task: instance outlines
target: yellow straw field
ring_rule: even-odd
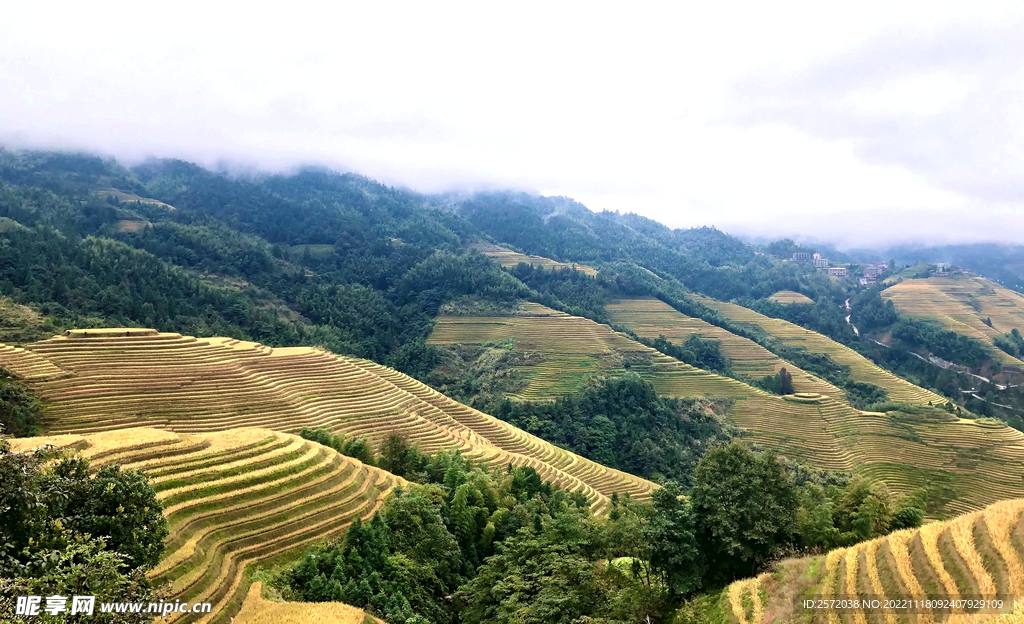
[[[363,610],[341,603],[334,602],[328,603],[278,602],[264,599],[261,595],[262,583],[256,581],[251,586],[240,611],[234,618],[233,624],[372,624],[380,621],[367,614]]]
[[[673,396],[699,396],[707,393],[728,397],[749,396],[749,389],[745,384],[691,367],[614,331],[609,327],[582,317],[572,316],[534,303],[522,302],[514,315],[478,317],[472,316],[440,316],[428,342],[434,344],[463,344],[478,345],[511,341],[515,350],[540,355],[539,362],[520,368],[529,381],[527,388],[513,398],[528,400],[548,400],[580,390],[594,375],[634,371],[647,379],[660,391]]]
[[[851,377],[854,381],[873,384],[887,390],[889,400],[914,404],[945,403],[945,399],[930,391],[919,387],[881,368],[855,351],[821,334],[781,319],[771,318],[739,305],[717,301],[694,294],[694,298],[734,322],[759,328],[787,346],[805,348],[808,352],[825,354],[838,364],[849,367]]]
[[[948,329],[989,344],[994,357],[1005,365],[1024,367],[1024,362],[1007,354],[992,345],[993,337],[1017,329],[1024,331],[1024,296],[981,277],[956,276],[945,278],[907,279],[881,292],[881,297],[890,300],[901,314],[936,321]],[[992,326],[988,326],[983,320],[991,320]]]
[[[298,556],[306,546],[341,534],[356,518],[369,519],[393,487],[405,481],[393,475],[296,436],[257,428],[241,428],[218,433],[184,434],[146,428],[117,430],[94,434],[15,439],[14,448],[25,449],[48,443],[77,449],[97,466],[114,463],[147,471],[170,526],[163,559],[149,574],[157,585],[169,584],[171,598],[191,602],[212,602],[213,608],[207,616],[179,615],[175,622],[228,622],[246,598],[245,568],[252,563],[273,563]]]
[[[45,424],[51,434],[85,434],[140,426],[194,435],[249,426],[294,433],[304,426],[321,427],[378,442],[393,432],[401,433],[428,451],[459,449],[469,457],[492,463],[534,466],[544,478],[588,496],[598,512],[606,508],[613,491],[646,499],[655,485],[637,477],[596,464],[452,400],[416,380],[375,363],[308,348],[274,348],[222,338],[205,339],[133,329],[130,336],[87,330],[26,345],[21,350],[0,350],[0,367],[11,368],[7,361],[30,361],[57,374],[25,379],[46,403]],[[734,398],[729,419],[750,432],[752,441],[818,467],[847,470],[884,482],[897,493],[928,485],[945,487],[945,494],[932,514],[938,517],[974,510],[1001,499],[1024,496],[1024,435],[998,423],[961,419],[921,422],[895,415],[858,412],[835,395],[804,392],[790,397],[773,396],[740,382],[707,373],[660,354],[591,321],[554,313],[522,326],[535,334],[519,335],[524,343],[586,357],[580,350],[601,348],[608,360],[625,357],[615,349],[634,350],[632,369],[650,379],[660,393],[680,397],[714,395]],[[439,323],[438,330],[479,331],[481,327]]]
[[[440,317],[430,341],[436,344],[483,344],[512,340],[513,348],[542,355],[541,362],[524,368],[532,383],[518,398],[551,399],[582,385],[590,375],[624,373],[623,361],[633,361],[629,369],[648,379],[661,394],[677,397],[712,395],[729,397],[735,400],[728,419],[750,432],[750,439],[767,448],[822,468],[851,471],[885,483],[895,492],[908,492],[932,484],[948,488],[934,515],[946,516],[979,508],[1004,498],[1024,497],[1024,435],[999,423],[961,419],[944,413],[940,421],[919,421],[908,415],[860,412],[849,405],[840,390],[793,367],[800,394],[784,397],[772,395],[738,381],[690,367],[592,321],[528,303],[521,305],[516,315],[500,317]],[[720,340],[727,357],[733,357],[737,367],[768,373],[786,363],[755,343],[683,315],[654,299],[617,301],[607,308],[610,314],[642,335],[680,338],[693,332]],[[589,363],[585,367],[559,368],[569,357]],[[896,389],[931,394],[892,376],[906,386],[892,384]]]
[[[473,244],[470,248],[478,251],[497,261],[502,267],[511,268],[523,263],[547,269],[575,269],[591,276],[597,275],[597,270],[592,267],[583,264],[559,262],[545,257],[522,254],[501,246],[488,244]]]
[[[779,291],[770,296],[769,299],[784,304],[811,304],[815,302],[812,299],[801,293],[787,290]]]
[[[793,377],[794,388],[800,392],[819,393],[841,398],[843,392],[828,382],[810,374],[783,360],[770,351],[750,340],[696,318],[686,316],[660,300],[652,298],[613,301],[605,308],[614,324],[630,329],[639,336],[653,339],[663,335],[672,342],[678,344],[693,335],[719,342],[721,353],[731,362],[734,372],[741,376],[756,379],[769,375],[775,375],[784,367]]]
[[[1024,600],[1024,563],[1020,557],[1024,549],[1024,499],[1000,501],[984,509],[943,522],[928,524],[917,530],[905,530],[820,556],[781,562],[773,572],[733,583],[723,594],[732,621],[742,624],[767,624],[771,622],[848,623],[871,624],[962,622],[1018,622],[1013,615],[1016,601]],[[1002,600],[1002,608],[972,609],[969,604],[920,603],[907,610],[905,600]],[[820,601],[861,600],[860,604],[846,609],[826,608]],[[804,600],[816,601],[806,608]]]
[[[600,465],[556,447],[492,417],[458,403],[403,374],[365,360],[343,357],[312,348],[275,348],[223,338],[202,339],[147,330],[78,330],[17,349],[0,349],[0,368],[42,373],[24,378],[47,404],[44,423],[50,434],[87,433],[137,427],[164,429],[189,435],[251,426],[293,433],[304,427],[322,427],[354,437],[366,437],[375,445],[392,433],[400,433],[428,452],[458,448],[468,457],[491,463],[533,466],[546,479],[586,495],[598,511],[606,507],[613,492],[646,499],[655,484]]]

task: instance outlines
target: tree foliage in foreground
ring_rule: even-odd
[[[122,471],[118,466],[106,466],[92,474],[87,460],[45,450],[21,453],[13,452],[8,441],[0,438],[0,599],[0,617],[14,616],[3,609],[12,608],[18,595],[95,595],[97,601],[148,601],[154,591],[144,574],[159,561],[168,531],[161,507],[144,474],[134,471]],[[145,615],[97,614],[93,618],[98,622],[134,622],[152,619]]]
[[[9,435],[15,437],[24,437],[37,434],[40,428],[41,404],[31,391],[15,378],[4,370],[0,368],[0,434]]]
[[[924,512],[895,500],[882,487],[854,479],[848,486],[833,485],[812,470],[795,471],[770,454],[756,453],[738,442],[712,447],[698,462],[689,494],[673,480],[656,490],[648,503],[614,495],[608,516],[594,516],[583,496],[553,487],[529,467],[486,469],[450,451],[427,456],[394,435],[379,448],[378,462],[416,483],[397,490],[370,522],[356,522],[339,542],[309,550],[296,566],[276,580],[287,597],[311,601],[343,601],[363,608],[393,624],[562,623],[589,622],[620,623],[667,622],[682,601],[764,569],[772,560],[790,553],[846,545],[920,523]],[[795,484],[794,472],[804,484]]]

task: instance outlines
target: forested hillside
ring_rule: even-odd
[[[360,178],[309,171],[293,177],[244,179],[215,174],[182,162],[155,162],[130,171],[115,163],[88,156],[53,154],[4,154],[0,155],[0,215],[12,221],[3,234],[5,243],[0,250],[0,291],[17,302],[30,305],[63,326],[139,325],[202,335],[219,334],[277,344],[318,344],[339,352],[393,364],[413,373],[431,367],[424,341],[439,304],[454,295],[470,293],[498,300],[532,294],[486,258],[462,252],[474,228],[452,213],[422,207],[419,197]]]
[[[637,215],[593,212],[564,198],[535,197],[524,194],[500,193],[478,196],[456,203],[458,212],[496,240],[518,246],[525,253],[546,256],[560,262],[592,265],[602,269],[597,279],[601,288],[581,289],[579,278],[563,299],[578,303],[577,313],[602,322],[612,322],[598,302],[614,305],[616,292],[623,298],[650,294],[686,314],[759,343],[787,361],[842,388],[852,402],[862,407],[888,399],[879,387],[852,379],[849,367],[832,360],[830,354],[791,348],[757,327],[737,323],[693,299],[691,293],[742,305],[760,314],[790,322],[820,334],[864,356],[882,368],[942,396],[943,400],[972,412],[1001,419],[1019,429],[1024,429],[1024,403],[1018,386],[1022,371],[1015,365],[1006,366],[1005,349],[994,351],[983,340],[957,333],[942,324],[901,315],[881,294],[907,272],[894,265],[882,271],[876,284],[860,285],[859,278],[868,268],[823,247],[848,272],[845,277],[830,276],[806,262],[791,261],[794,253],[810,254],[816,250],[784,239],[756,249],[714,229],[673,230]],[[526,283],[537,288],[540,282],[535,273],[513,271]],[[1012,334],[1007,330],[999,343],[1014,351]],[[935,267],[915,267],[926,277]],[[990,264],[1002,257],[997,249]]]
[[[67,327],[138,326],[196,336],[220,335],[274,346],[313,345],[392,366],[484,410],[495,412],[506,397],[543,401],[585,391],[605,376],[637,371],[666,396],[735,398],[800,391],[830,395],[859,410],[894,401],[947,403],[1024,427],[1012,388],[965,392],[977,382],[966,370],[939,367],[927,360],[932,355],[955,361],[985,350],[966,337],[950,343],[943,331],[900,316],[875,288],[863,289],[851,278],[835,278],[788,257],[804,249],[786,240],[758,249],[715,229],[673,230],[637,215],[592,212],[570,200],[504,193],[455,198],[423,195],[388,187],[355,175],[305,169],[293,175],[243,176],[212,172],[182,161],[152,161],[131,169],[87,154],[0,153],[0,218],[6,219],[0,251],[0,289],[13,316],[12,342],[42,338]],[[788,341],[763,324],[738,322],[714,302],[723,302],[810,330],[824,341]],[[615,306],[643,299],[658,301],[679,316],[650,328]],[[494,320],[526,301],[562,315],[503,320],[509,331],[496,333]],[[556,436],[560,443],[582,452],[594,445],[539,422],[529,430]],[[8,431],[33,431],[32,412],[5,410]],[[647,465],[667,466],[691,444],[682,438]],[[916,389],[875,367],[858,353],[937,394]],[[643,442],[636,432],[617,442],[626,449]],[[694,378],[680,362],[715,374]],[[677,325],[697,322],[713,329],[691,332]],[[711,403],[696,412],[732,409]],[[766,364],[745,364],[749,352]],[[582,331],[596,340],[572,340]],[[762,411],[744,407],[746,417]]]

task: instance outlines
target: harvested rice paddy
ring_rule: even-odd
[[[689,367],[590,320],[571,316],[534,304],[523,304],[515,315],[499,317],[440,317],[430,341],[436,344],[512,343],[514,349],[541,354],[541,363],[525,367],[532,376],[530,386],[518,398],[551,399],[586,382],[588,375],[624,373],[626,368],[618,362],[632,361],[630,369],[649,380],[661,394],[674,397],[725,396],[735,400],[728,418],[749,432],[751,441],[821,468],[851,471],[886,483],[894,492],[909,492],[929,484],[945,488],[944,500],[939,502],[932,514],[940,518],[980,508],[1001,499],[1024,497],[1024,434],[999,423],[962,419],[947,415],[929,420],[900,413],[871,413],[853,409],[837,389],[808,375],[803,380],[817,391],[801,388],[799,394],[783,397],[771,395],[743,383]],[[647,299],[622,301],[609,306],[608,313],[633,322],[639,335],[683,337],[691,332],[713,332],[710,327]],[[757,344],[726,332],[710,334],[722,342],[723,351],[731,350],[738,364],[756,371],[784,364],[768,351],[753,349]],[[891,383],[899,390],[928,393],[893,376],[906,387]],[[649,357],[649,365],[636,364]]]
[[[334,602],[324,603],[280,602],[264,599],[261,595],[262,583],[256,581],[251,587],[239,613],[235,616],[233,624],[372,624],[379,621],[360,609],[341,603]]]
[[[211,613],[203,616],[186,614],[164,620],[176,622],[229,622],[242,605],[247,596],[246,566],[257,563],[270,565],[298,557],[307,546],[341,534],[357,518],[370,519],[393,487],[406,482],[391,474],[294,435],[258,428],[242,428],[216,433],[187,434],[144,428],[13,440],[15,448],[24,449],[47,443],[77,449],[96,466],[116,463],[128,469],[142,469],[147,473],[167,516],[170,530],[162,560],[149,574],[156,585],[170,584],[170,599],[213,603]],[[360,610],[335,605],[327,611],[338,616]]]
[[[793,291],[783,290],[784,291],[779,291],[770,296],[769,299],[784,304],[811,304],[815,303],[812,299],[801,293]]]
[[[720,313],[733,322],[750,326],[763,331],[786,346],[804,348],[809,352],[825,354],[838,364],[849,368],[851,377],[854,381],[876,385],[887,391],[889,400],[914,404],[945,403],[945,399],[930,391],[919,387],[881,368],[855,351],[821,334],[784,320],[769,317],[737,304],[726,303],[694,294],[695,299]]]
[[[770,622],[790,622],[878,624],[960,622],[1012,622],[1014,608],[1014,601],[1024,597],[1024,500],[1007,500],[945,522],[928,524],[917,530],[905,530],[824,555],[780,562],[775,572],[736,582],[723,593],[731,621],[740,624],[766,624]],[[886,604],[886,600],[956,600],[960,599],[1002,599],[1004,608],[981,611],[928,603],[910,610]],[[870,605],[841,610],[820,608],[805,609],[800,601],[807,600],[878,600]]]
[[[694,335],[719,342],[721,353],[731,362],[734,372],[740,376],[755,379],[777,374],[784,367],[793,377],[794,388],[799,392],[809,392],[829,395],[841,400],[843,392],[828,382],[800,369],[754,342],[697,318],[686,316],[660,300],[652,298],[613,301],[605,308],[614,324],[627,328],[642,337],[654,339],[662,336],[674,343],[679,344]]]
[[[175,210],[173,206],[152,198],[147,198],[131,193],[112,188],[98,190],[95,192],[98,197],[104,198],[112,197],[121,202],[128,203],[137,202],[144,204],[158,206],[162,207],[166,209]]]
[[[598,511],[605,509],[613,492],[646,498],[655,486],[648,481],[610,469],[556,447],[492,417],[458,403],[406,375],[368,361],[338,356],[312,348],[277,348],[226,338],[203,339],[149,330],[115,328],[103,330],[78,330],[19,348],[0,347],[0,366],[22,377],[47,404],[43,424],[51,434],[82,434],[138,427],[163,429],[182,434],[199,434],[242,427],[259,427],[293,434],[305,426],[325,428],[377,444],[394,432],[403,435],[427,452],[458,448],[468,457],[489,463],[533,466],[546,479],[587,496]]]
[[[881,292],[883,299],[891,300],[901,314],[934,321],[959,334],[982,341],[990,346],[993,357],[1005,365],[1024,368],[1024,362],[1007,354],[993,345],[993,339],[1000,334],[1007,333],[1014,329],[1024,330],[1024,296],[981,277],[955,276],[946,278],[907,279]],[[991,319],[991,327],[983,321]]]
[[[548,400],[578,391],[594,376],[602,374],[621,374],[630,370],[649,380],[660,392],[673,396],[700,396],[708,393],[726,397],[744,397],[750,394],[748,386],[735,380],[711,374],[678,361],[589,319],[569,315],[535,303],[523,302],[514,314],[506,316],[440,316],[428,342],[443,345],[460,344],[475,345],[511,343],[513,349],[539,356],[538,362],[518,369],[528,380],[528,387],[513,398],[525,400]]]
[[[592,267],[583,264],[559,262],[545,257],[522,254],[501,246],[488,244],[474,244],[470,248],[478,251],[497,261],[502,267],[511,268],[523,263],[547,269],[575,269],[591,276],[597,276],[597,270]]]

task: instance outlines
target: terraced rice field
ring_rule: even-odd
[[[117,221],[117,227],[119,231],[132,232],[138,232],[153,226],[148,220],[126,219]]]
[[[981,277],[957,276],[945,278],[907,279],[884,290],[881,295],[884,299],[891,300],[901,314],[936,321],[948,329],[990,345],[993,356],[1004,365],[1024,368],[1024,362],[1007,354],[991,344],[995,336],[1017,329],[1024,331],[1024,296]],[[991,319],[991,328],[982,319]]]
[[[366,437],[375,445],[392,433],[402,434],[428,452],[454,448],[482,462],[533,466],[543,477],[566,488],[584,493],[598,511],[605,509],[613,492],[647,498],[655,484],[619,471],[615,471],[558,448],[494,418],[460,404],[405,375],[368,361],[338,356],[312,348],[276,348],[224,338],[203,339],[149,330],[115,328],[108,330],[78,330],[17,349],[0,348],[0,365],[23,377],[47,404],[44,425],[50,433],[91,433],[135,427],[151,427],[186,434],[198,434],[241,427],[260,427],[292,434],[304,426],[323,427],[355,437]]]
[[[730,619],[739,624],[766,624],[770,622],[807,622],[867,624],[1009,621],[1019,621],[993,610],[983,613],[926,605],[912,615],[905,610],[884,607],[886,599],[1003,599],[1003,613],[1013,612],[1014,602],[1024,597],[1024,500],[1008,500],[946,522],[928,524],[918,530],[905,530],[848,548],[831,551],[827,555],[783,562],[776,567],[776,571],[734,583],[725,592]],[[881,605],[847,610],[804,609],[799,602],[805,599],[840,600],[880,600]]]
[[[784,291],[779,291],[770,296],[769,299],[784,304],[811,304],[815,303],[812,299],[801,293],[793,291],[783,290]]]
[[[701,319],[686,316],[660,300],[652,298],[616,300],[605,307],[613,323],[631,330],[639,336],[653,339],[663,336],[677,345],[692,335],[717,341],[723,354],[731,363],[734,372],[740,376],[755,379],[777,374],[784,367],[793,377],[794,388],[799,392],[819,393],[842,399],[843,392],[828,382],[802,370],[752,341],[706,322]]]
[[[731,414],[732,421],[754,433],[753,439],[764,446],[824,468],[850,471],[885,483],[895,493],[908,493],[925,486],[941,486],[948,488],[945,502],[934,511],[933,516],[944,517],[980,508],[999,500],[1024,496],[1024,434],[999,423],[952,418],[945,422],[917,422],[894,415],[859,411],[831,398],[798,395],[781,401],[768,395],[739,401]]]
[[[402,433],[426,450],[460,449],[469,457],[492,463],[534,466],[545,478],[590,497],[596,511],[605,509],[613,491],[646,499],[654,486],[650,482],[605,467],[558,448],[494,418],[456,402],[401,373],[365,360],[342,357],[311,348],[274,348],[222,338],[201,339],[146,330],[82,331],[12,349],[0,349],[0,367],[22,372],[43,371],[25,380],[48,404],[45,423],[51,433],[82,434],[145,426],[185,434],[200,434],[249,426],[294,433],[303,426],[323,427],[352,436],[364,436],[376,443],[392,432]],[[903,422],[887,415],[860,412],[832,397],[808,393],[784,398],[768,394],[735,380],[712,375],[657,353],[648,363],[633,366],[667,396],[729,395],[736,400],[729,418],[752,433],[751,440],[819,467],[854,471],[885,482],[897,493],[936,483],[947,488],[951,501],[933,512],[939,517],[979,508],[996,500],[1024,496],[1024,435],[1004,426],[950,418],[950,422]],[[589,320],[557,314],[534,317],[532,341],[559,340],[566,345],[590,344],[605,349],[609,344],[642,350],[647,348]],[[471,326],[456,325],[459,331],[478,331]]]
[[[126,203],[137,202],[144,204],[159,206],[171,210],[176,210],[173,206],[152,198],[145,198],[132,193],[127,192],[112,188],[98,190],[94,193],[100,198],[115,197],[118,201]]]
[[[501,246],[488,244],[474,244],[469,247],[478,251],[497,261],[502,267],[511,268],[523,263],[547,269],[575,269],[592,276],[597,276],[597,270],[592,267],[583,264],[559,262],[545,257],[522,254]]]
[[[256,581],[251,587],[239,613],[234,618],[233,624],[373,624],[381,621],[367,614],[363,610],[341,603],[321,603],[277,602],[264,599],[261,595],[262,583]]]
[[[911,422],[885,414],[860,412],[849,405],[842,393],[820,379],[813,387],[821,389],[784,398],[766,393],[738,381],[711,374],[676,361],[588,319],[568,315],[534,304],[524,304],[516,317],[440,317],[430,342],[441,344],[481,344],[512,339],[515,349],[539,352],[545,357],[523,397],[544,399],[557,397],[556,391],[572,388],[566,378],[583,377],[571,383],[585,382],[584,366],[561,370],[561,362],[574,358],[592,363],[587,370],[612,374],[626,369],[600,365],[650,357],[649,364],[629,367],[649,380],[662,395],[681,397],[716,395],[735,399],[728,418],[751,433],[752,441],[821,468],[852,471],[885,482],[894,492],[909,492],[926,485],[948,486],[951,500],[936,510],[935,515],[943,517],[979,508],[1004,498],[1024,497],[1024,435],[1003,425],[949,417],[946,422]],[[710,331],[709,326],[686,323],[688,318],[649,300],[630,300],[609,306],[609,313],[630,319],[654,337],[670,327],[680,337],[693,330]],[[716,334],[724,348],[751,354],[736,358],[751,367],[781,364],[760,353],[762,361],[758,364],[756,344],[731,334]]]
[[[381,621],[363,611],[339,602],[281,602],[265,599],[260,595],[263,584],[256,581],[251,587],[239,615],[234,616],[233,624],[371,624]]]
[[[405,480],[297,436],[258,428],[242,428],[218,433],[184,434],[142,427],[85,435],[76,434],[15,440],[15,447],[23,449],[49,443],[78,449],[97,466],[114,463],[147,471],[171,527],[162,560],[149,574],[156,584],[171,583],[171,598],[191,602],[211,602],[214,608],[205,616],[186,614],[164,621],[185,622],[228,622],[245,600],[248,587],[244,569],[254,562],[269,565],[296,557],[310,544],[341,534],[356,518],[370,519],[391,489]]]
[[[854,381],[873,384],[887,390],[889,400],[914,404],[945,403],[945,399],[930,391],[919,387],[881,368],[855,351],[821,334],[781,319],[771,318],[739,305],[723,302],[693,294],[695,299],[720,313],[731,321],[761,329],[786,346],[803,348],[810,352],[825,354],[837,363],[849,368],[851,377]]]
[[[541,355],[540,362],[519,369],[529,380],[527,388],[513,398],[525,400],[549,400],[580,390],[594,375],[622,373],[629,369],[648,379],[659,391],[672,396],[701,396],[707,393],[728,397],[744,397],[750,394],[749,386],[735,380],[711,374],[687,365],[614,331],[609,327],[582,317],[572,316],[535,303],[522,302],[513,316],[440,316],[428,342],[441,345],[452,344],[480,345],[512,340],[515,350]]]

